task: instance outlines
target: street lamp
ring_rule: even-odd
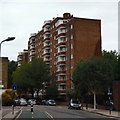
[[[11,41],[15,39],[15,37],[8,37],[8,38],[0,42],[0,58],[1,56],[1,44],[6,41],[9,42],[7,41]]]

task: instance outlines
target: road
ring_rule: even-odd
[[[96,118],[97,120],[101,120],[106,119],[104,120],[108,120],[111,118],[108,118],[108,117],[93,113],[87,112],[88,111],[78,110],[73,110],[73,109],[71,110],[69,109],[65,106],[49,106],[35,105],[32,113],[31,111],[31,107],[29,106],[21,107],[22,109],[20,115],[19,114],[18,118],[37,118],[34,120],[39,120],[40,118],[43,119],[52,120],[56,120],[57,118],[57,120],[61,119],[64,120],[64,119],[66,120],[68,118],[70,120],[70,119],[72,120],[72,119],[76,120],[80,119],[80,120],[84,119],[82,120],[88,120],[89,117],[89,120],[94,120]],[[116,119],[111,119],[113,120],[118,120]]]

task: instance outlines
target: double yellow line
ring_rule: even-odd
[[[51,116],[48,112],[44,112],[53,120],[55,120],[52,115]]]

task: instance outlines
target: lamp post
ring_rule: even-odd
[[[1,56],[1,44],[6,41],[9,42],[7,41],[11,41],[15,39],[15,37],[8,37],[8,38],[0,42],[0,58]]]

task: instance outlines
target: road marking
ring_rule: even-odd
[[[16,120],[17,120],[23,111],[24,110],[20,109],[20,112],[15,119]]]
[[[55,120],[52,115],[51,116],[48,112],[44,112],[53,120]]]

